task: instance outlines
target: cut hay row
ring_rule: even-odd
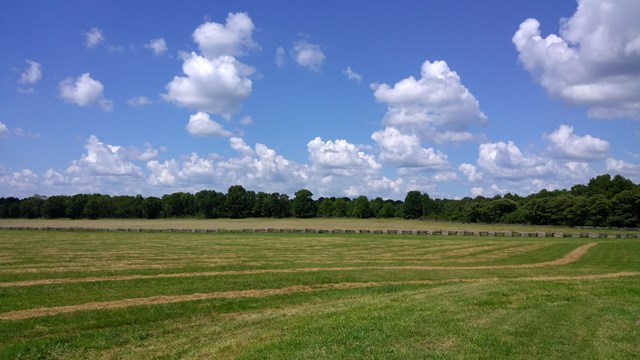
[[[614,273],[568,276],[546,276],[511,278],[450,279],[444,280],[421,280],[353,283],[334,283],[315,285],[301,285],[271,289],[255,289],[181,295],[167,296],[162,295],[143,298],[124,299],[112,301],[96,302],[75,305],[30,309],[0,313],[0,320],[19,320],[82,311],[116,309],[137,306],[159,305],[190,301],[215,299],[252,298],[329,290],[338,290],[393,286],[422,285],[432,285],[456,283],[482,283],[502,281],[576,281],[608,279],[640,276],[640,272],[620,272]]]
[[[376,270],[417,270],[421,271],[430,270],[483,270],[536,268],[566,265],[577,261],[581,258],[593,247],[598,243],[588,243],[577,248],[559,259],[544,262],[527,264],[470,266],[374,266],[352,267],[321,267],[305,268],[283,269],[264,269],[229,271],[219,271],[142,275],[109,276],[99,277],[73,278],[40,279],[36,280],[7,282],[0,282],[0,288],[5,287],[20,287],[55,284],[83,283],[94,282],[139,280],[144,279],[176,278],[210,276],[250,275],[259,274],[288,273],[320,272],[321,271],[353,271]]]

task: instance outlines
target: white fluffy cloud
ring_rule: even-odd
[[[9,129],[8,128],[4,123],[0,122],[0,138],[4,138],[8,137],[9,133]]]
[[[93,27],[89,31],[85,33],[85,43],[88,49],[89,48],[93,48],[97,46],[104,41],[104,36],[101,30],[95,27]]]
[[[186,76],[176,76],[171,82],[166,85],[166,93],[162,95],[164,99],[188,108],[222,115],[229,118],[231,113],[239,107],[241,102],[252,93],[252,81],[247,77],[255,71],[250,67],[241,63],[231,56],[222,56],[211,60],[192,52],[184,62],[183,71]]]
[[[15,172],[9,171],[0,166],[0,188],[0,192],[5,196],[24,196],[24,197],[33,195],[33,191],[37,189],[37,183],[38,177],[31,169],[23,169]]]
[[[310,43],[304,40],[300,40],[295,43],[291,54],[296,63],[301,66],[309,70],[315,71],[319,71],[325,59],[325,56],[321,49],[319,45]]]
[[[96,175],[119,176],[129,176],[138,177],[142,175],[139,167],[130,162],[126,149],[120,146],[106,144],[100,141],[95,135],[91,135],[85,146],[87,152],[78,160],[74,160],[67,169],[67,173],[79,175]]]
[[[157,38],[151,40],[146,44],[144,46],[149,49],[156,55],[161,55],[165,53],[168,49],[168,47],[166,41],[162,38]]]
[[[598,118],[619,118],[640,119],[640,73],[638,65],[640,61],[640,3],[636,0],[578,0],[578,8],[571,18],[561,20],[560,35],[552,34],[542,38],[540,31],[540,23],[535,19],[527,19],[522,23],[512,39],[519,54],[520,62],[547,91],[551,95],[562,99],[572,104],[587,106],[591,117]]]
[[[386,114],[383,120],[383,125],[395,127],[407,133],[414,133],[421,137],[436,142],[467,141],[476,137],[468,131],[471,126],[485,124],[486,116],[481,112],[479,104],[475,97],[461,84],[459,75],[450,69],[445,61],[437,61],[431,62],[427,60],[423,64],[421,70],[421,78],[417,79],[411,76],[402,80],[391,86],[384,84],[371,84],[376,100],[388,106]]]
[[[230,147],[234,150],[244,155],[250,155],[254,154],[254,152],[252,148],[246,144],[242,138],[236,137],[232,137],[230,140]]]
[[[85,73],[75,79],[68,78],[59,83],[60,96],[65,102],[75,104],[81,106],[99,105],[104,111],[111,111],[113,107],[112,101],[104,98],[103,93],[104,87],[101,82],[91,78],[90,73]]]
[[[27,59],[26,61],[29,67],[22,72],[19,82],[22,84],[32,85],[38,82],[42,77],[41,64],[37,62]]]
[[[207,22],[199,26],[193,33],[193,39],[198,45],[201,51],[207,58],[212,59],[225,55],[236,56],[242,55],[249,49],[257,47],[257,45],[252,38],[252,33],[254,29],[254,25],[251,18],[245,13],[229,13],[225,25],[214,22]]]
[[[575,135],[573,127],[565,125],[561,125],[557,130],[549,134],[545,134],[544,138],[550,143],[554,156],[565,159],[578,160],[593,160],[604,159],[607,155],[609,148],[609,144],[607,141],[587,135],[583,136]]]
[[[425,148],[421,147],[420,142],[417,136],[413,134],[409,135],[401,133],[398,129],[391,127],[387,127],[383,130],[374,132],[371,137],[378,145],[380,149],[380,160],[391,163],[399,167],[421,168],[427,170],[436,170],[448,167],[449,163],[445,154],[430,148]]]
[[[344,176],[359,175],[364,171],[378,170],[382,167],[376,160],[374,156],[359,150],[357,146],[346,141],[340,139],[333,141],[329,140],[325,142],[319,137],[317,137],[308,143],[307,147],[313,166],[328,172]]]
[[[234,134],[226,130],[225,130],[223,126],[210,118],[209,114],[203,112],[199,112],[190,116],[189,121],[186,128],[189,133],[194,136],[211,136],[230,137]]]
[[[640,164],[636,164],[627,162],[623,160],[619,160],[610,158],[605,161],[606,171],[616,173],[629,178],[637,183],[640,182]]]
[[[482,173],[477,171],[477,167],[471,164],[465,163],[463,163],[459,165],[458,170],[464,174],[470,182],[474,182],[482,180],[483,175]]]
[[[550,173],[552,164],[549,161],[534,155],[525,155],[521,151],[513,142],[509,141],[508,143],[501,142],[493,143],[487,143],[479,145],[478,165],[484,172],[496,178],[515,179],[519,179],[546,176]]]
[[[211,158],[204,158],[194,153],[177,160],[173,159],[162,162],[154,160],[148,162],[146,167],[149,171],[148,182],[151,185],[192,191],[196,191],[206,187],[224,190],[232,185],[240,184],[251,190],[271,192],[293,193],[302,187],[301,167],[295,163],[286,159],[265,145],[258,143],[253,149],[240,138],[235,137],[230,139],[230,147],[238,151],[240,156],[215,161]]]

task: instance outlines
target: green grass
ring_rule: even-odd
[[[0,359],[87,358],[118,358],[365,359],[488,359],[503,358],[634,359],[640,351],[640,239],[527,238],[341,234],[203,233],[104,233],[28,231],[0,231],[0,283],[34,280],[204,272],[221,272],[214,275],[68,283],[26,286],[0,286],[0,318],[15,311],[162,296],[183,296],[240,291],[256,291],[255,297],[214,298],[108,309],[92,309],[12,320],[0,320]],[[558,266],[510,268],[498,267],[542,263],[558,259],[590,241],[598,244],[574,263]],[[626,277],[592,278],[588,276],[629,272]],[[262,273],[224,274],[224,271],[267,270]],[[291,292],[274,294],[257,291],[288,288]],[[498,266],[481,269],[468,268],[476,266]]]

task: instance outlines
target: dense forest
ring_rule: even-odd
[[[576,185],[568,190],[543,191],[524,197],[508,194],[487,198],[481,196],[456,200],[448,199],[432,199],[428,194],[417,191],[409,191],[403,201],[385,200],[379,197],[372,199],[362,196],[353,199],[345,197],[313,199],[313,194],[307,189],[298,190],[292,200],[287,194],[255,192],[238,185],[231,186],[226,194],[212,190],[203,190],[196,193],[177,192],[160,197],[124,196],[114,196],[99,194],[79,194],[71,196],[34,196],[22,199],[12,197],[0,198],[0,218],[90,218],[145,218],[194,217],[198,218],[295,217],[327,217],[384,218],[399,217],[409,219],[430,219],[477,223],[513,223],[539,225],[587,226],[606,227],[640,227],[640,186],[621,176],[601,175],[590,180],[587,185]]]

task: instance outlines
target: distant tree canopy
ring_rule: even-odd
[[[378,198],[370,199],[363,195],[353,199],[346,197],[313,199],[313,193],[307,189],[298,190],[292,200],[285,194],[249,191],[240,185],[230,186],[226,194],[212,190],[203,190],[196,193],[178,192],[159,197],[125,196],[114,196],[98,194],[78,194],[70,196],[42,196],[36,195],[22,199],[14,197],[0,198],[0,218],[89,218],[146,218],[150,219],[176,217],[218,218],[223,217],[235,218],[260,217],[284,218],[292,216],[301,218],[320,217],[390,218],[425,219],[482,223],[515,223],[539,225],[588,226],[603,227],[640,227],[640,186],[619,175],[612,176],[605,174],[593,178],[585,185],[576,185],[567,190],[542,191],[525,197],[509,194],[487,198],[481,196],[456,200],[448,199],[433,199],[428,194],[415,190],[408,192],[403,201]]]

